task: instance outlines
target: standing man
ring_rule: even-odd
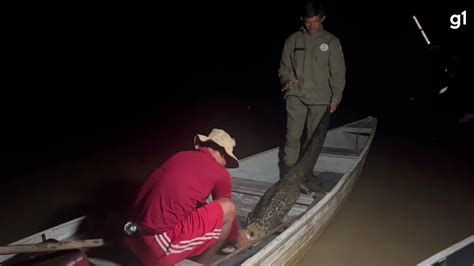
[[[237,168],[240,164],[232,152],[236,142],[225,131],[218,129],[213,129],[208,136],[197,134],[194,140],[195,150],[177,152],[160,167],[154,171],[140,188],[132,209],[131,217],[146,234],[131,237],[127,236],[124,240],[124,245],[136,255],[145,266],[154,265],[172,265],[188,258],[203,264],[209,263],[215,252],[226,243],[237,244],[239,225],[236,215],[236,207],[232,200],[232,178],[226,168]],[[207,202],[211,194],[213,202]]]
[[[345,77],[346,67],[342,48],[338,38],[324,29],[322,24],[326,17],[321,3],[311,1],[304,6],[300,19],[303,23],[303,27],[289,36],[285,41],[280,64],[279,74],[282,90],[285,94],[287,117],[287,129],[283,160],[283,167],[284,173],[297,162],[300,152],[300,141],[305,125],[307,136],[304,146],[308,144],[313,133],[318,126],[324,112],[328,110],[332,113],[336,110],[341,101],[344,87],[346,82]]]

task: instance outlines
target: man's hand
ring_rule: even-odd
[[[243,247],[252,241],[253,240],[249,238],[247,234],[247,230],[245,229],[243,229],[239,231],[239,233],[238,238],[234,246],[237,249],[239,249]]]
[[[330,113],[332,113],[336,111],[337,107],[337,103],[333,101],[331,102],[329,108],[330,106]]]
[[[298,83],[298,80],[288,80],[290,81],[286,81],[283,86],[281,91],[283,92],[288,90],[290,85],[293,85]]]

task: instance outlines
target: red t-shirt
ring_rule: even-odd
[[[174,227],[178,222],[192,211],[205,204],[210,194],[214,200],[224,197],[232,198],[232,178],[226,168],[218,163],[206,148],[200,148],[199,150],[178,152],[170,158],[159,168],[152,173],[145,182],[140,189],[134,205],[134,217],[146,227],[158,233],[164,232]]]

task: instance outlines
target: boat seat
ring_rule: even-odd
[[[355,149],[342,148],[334,147],[323,147],[321,153],[323,154],[340,155],[347,156],[351,156],[358,157],[359,156],[362,149],[357,150]]]
[[[236,177],[233,181],[233,191],[235,192],[252,195],[259,196],[263,196],[264,194],[273,183],[268,182],[258,181],[244,178],[240,178]],[[314,198],[310,195],[304,194],[300,194],[300,196],[296,203],[299,204],[308,206],[313,202]]]

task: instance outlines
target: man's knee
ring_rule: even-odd
[[[303,133],[305,126],[305,118],[301,118],[299,119],[290,121],[290,119],[288,120],[286,134],[286,138],[287,142],[296,143],[298,143],[303,134]]]
[[[229,222],[230,222],[235,218],[237,210],[235,205],[230,199],[226,198],[222,198],[217,200],[221,206],[224,212],[224,223]]]
[[[286,137],[286,141],[285,146],[289,148],[295,149],[299,149],[300,143],[300,136],[296,134],[287,134]]]

